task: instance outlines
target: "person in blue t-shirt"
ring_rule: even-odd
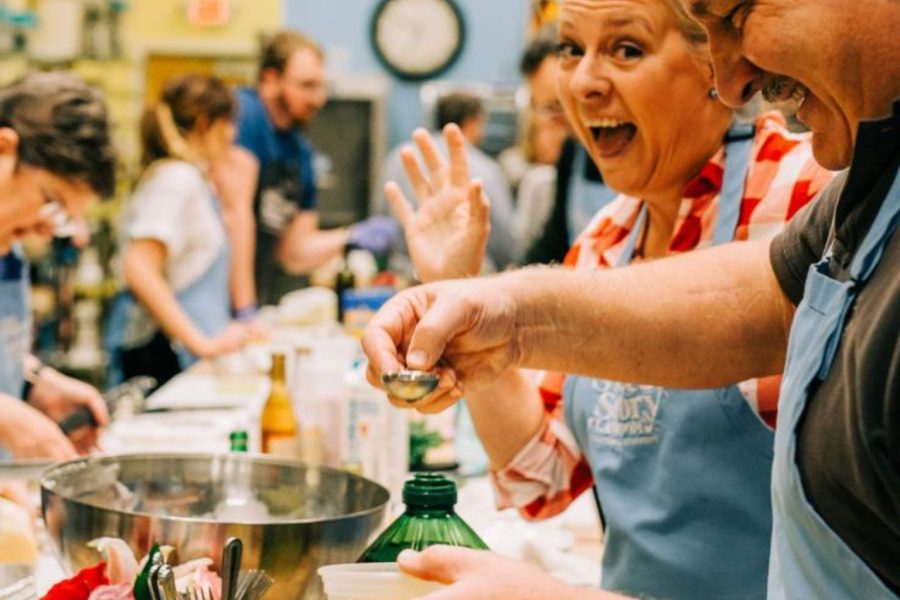
[[[323,55],[316,42],[296,32],[284,30],[265,42],[262,49],[257,87],[238,89],[239,106],[237,144],[255,157],[259,172],[249,166],[224,175],[238,179],[256,177],[253,207],[256,223],[256,247],[255,270],[257,298],[263,304],[277,303],[282,295],[306,284],[303,275],[339,255],[349,246],[366,249],[376,254],[383,254],[389,250],[397,232],[396,224],[388,217],[374,217],[347,228],[319,231],[315,175],[313,168],[313,149],[302,131],[326,102]],[[238,317],[254,308],[235,306]]]

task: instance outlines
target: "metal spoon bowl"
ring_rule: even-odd
[[[381,379],[385,387],[390,394],[411,403],[423,398],[434,391],[438,387],[439,377],[435,373],[423,371],[409,370],[402,370],[395,372],[382,374]]]

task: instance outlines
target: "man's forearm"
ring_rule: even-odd
[[[282,238],[279,248],[279,258],[286,271],[297,274],[306,274],[321,266],[342,253],[347,243],[349,234],[347,229],[337,229],[324,231],[317,230],[308,232],[302,235]]]
[[[576,374],[675,387],[713,387],[782,371],[792,307],[780,290],[769,263],[767,243],[744,242],[623,269],[588,272],[546,268],[528,269],[496,278],[506,293],[516,299],[516,327],[520,366],[545,368]]]

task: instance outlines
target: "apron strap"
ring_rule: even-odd
[[[566,200],[566,226],[569,246],[572,245],[580,234],[577,215],[584,196],[589,193],[584,182],[586,166],[587,152],[580,144],[576,142],[569,178],[569,186]]]
[[[725,166],[717,219],[714,233],[713,244],[717,245],[732,242],[740,215],[755,129],[752,124],[740,123],[735,123],[726,135],[725,160]]]
[[[641,234],[644,228],[644,224],[646,220],[648,211],[646,202],[642,201],[640,211],[631,230],[627,239],[626,244],[617,262],[616,267],[622,267],[628,265],[632,260],[635,248],[638,238]]]
[[[864,283],[872,274],[879,262],[890,238],[900,222],[900,171],[897,172],[891,188],[884,199],[873,223],[851,262],[850,276],[856,284]]]
[[[849,280],[844,286],[846,298],[836,322],[840,325],[834,329],[826,343],[818,376],[822,381],[826,378],[837,352],[846,318],[855,301],[860,288],[872,274],[882,258],[884,250],[888,244],[900,220],[900,173],[897,174],[888,193],[883,200],[875,219],[851,261]],[[827,269],[831,259],[830,248],[824,259],[816,267]]]

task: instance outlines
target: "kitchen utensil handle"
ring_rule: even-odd
[[[223,550],[222,569],[222,578],[223,582],[222,593],[222,600],[234,600],[236,597],[237,587],[242,558],[242,543],[240,538],[232,537],[227,540]]]
[[[109,410],[113,412],[115,403],[125,396],[132,395],[139,395],[141,400],[140,405],[142,410],[145,394],[156,386],[156,380],[148,376],[138,376],[127,380],[103,394],[103,398]],[[87,406],[80,406],[58,423],[62,431],[67,435],[81,427],[88,425],[96,427],[98,424],[94,415]]]
[[[67,435],[76,430],[86,425],[97,426],[97,422],[95,417],[88,406],[81,406],[61,420],[58,424],[63,433]]]

